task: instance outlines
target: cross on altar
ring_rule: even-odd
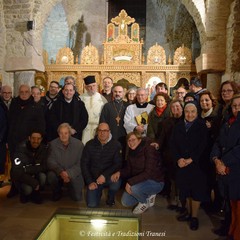
[[[117,25],[119,29],[119,35],[127,35],[127,25],[131,25],[130,24],[135,22],[135,19],[130,17],[131,16],[128,16],[125,10],[121,10],[121,11],[117,17],[111,19],[111,22]]]

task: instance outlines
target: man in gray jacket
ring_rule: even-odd
[[[61,197],[62,189],[63,183],[68,187],[71,198],[75,201],[80,201],[82,198],[82,194],[83,180],[81,172],[80,164],[80,160],[82,155],[83,147],[83,143],[79,140],[71,136],[73,130],[68,123],[63,123],[59,125],[58,130],[59,137],[50,142],[50,154],[48,160],[48,169],[50,170],[48,173],[48,181],[50,185],[53,192],[52,201],[58,201]]]

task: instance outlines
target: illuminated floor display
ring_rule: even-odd
[[[139,219],[127,211],[115,210],[73,210],[59,209],[54,215],[36,239],[41,240],[64,240],[68,239],[75,240],[86,240],[95,239],[100,240],[110,239],[118,240],[116,239],[132,240],[139,239]]]

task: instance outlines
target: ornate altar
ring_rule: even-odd
[[[172,60],[170,56],[166,56],[164,48],[157,43],[148,50],[146,59],[142,52],[143,40],[139,38],[139,25],[135,23],[135,19],[128,16],[125,10],[121,10],[118,16],[111,19],[111,23],[107,24],[106,35],[106,39],[103,43],[103,56],[100,57],[97,48],[91,44],[83,48],[80,57],[80,62],[78,62],[78,56],[73,56],[73,51],[69,48],[65,47],[59,50],[55,61],[48,62],[46,50],[43,55],[45,66],[45,73],[36,73],[36,79],[40,76],[45,79],[48,85],[52,80],[61,81],[65,76],[70,75],[76,78],[76,84],[79,92],[83,93],[83,78],[88,75],[94,75],[100,87],[103,78],[108,76],[112,78],[115,83],[123,79],[134,85],[141,87],[145,87],[149,84],[149,80],[153,78],[166,83],[169,88],[175,86],[180,78],[185,78],[189,80],[192,74],[196,72],[195,66],[192,63],[191,51],[183,45],[176,50]]]

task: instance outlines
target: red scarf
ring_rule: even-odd
[[[164,107],[160,108],[156,106],[155,108],[156,110],[157,115],[160,116],[161,116],[164,111],[167,107],[167,103]]]

